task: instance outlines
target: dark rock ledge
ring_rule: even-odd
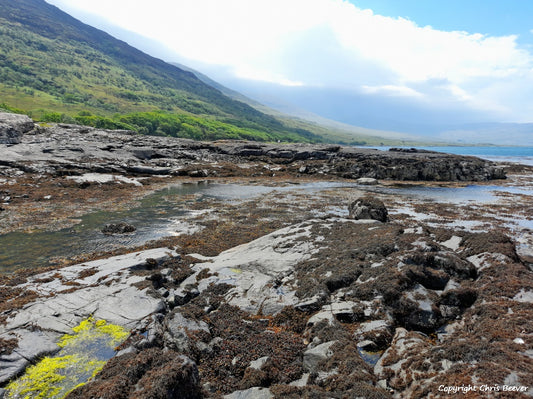
[[[222,165],[236,165],[247,163],[263,169],[264,173],[273,173],[277,170],[296,174],[330,176],[352,179],[366,178],[419,181],[483,181],[506,178],[503,168],[491,162],[472,157],[413,150],[397,150],[385,151],[326,144],[274,144],[239,141],[198,142],[186,139],[137,135],[131,132],[102,130],[74,125],[57,124],[50,127],[29,126],[28,120],[14,122],[9,114],[0,114],[0,148],[2,155],[0,166],[17,169],[30,173],[42,173],[54,175],[77,175],[90,172],[135,175],[185,175],[193,177],[226,176],[236,173]],[[14,138],[9,126],[18,132]]]

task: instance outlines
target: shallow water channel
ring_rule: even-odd
[[[184,221],[189,217],[194,216],[196,211],[191,210],[191,204],[208,199],[216,199],[222,201],[242,201],[262,196],[275,191],[285,194],[296,191],[309,193],[337,188],[354,189],[382,194],[406,196],[423,200],[435,201],[458,204],[473,201],[480,203],[498,201],[495,191],[502,191],[518,194],[533,194],[530,190],[508,187],[475,185],[459,188],[412,186],[389,187],[377,186],[364,186],[353,183],[321,182],[277,186],[225,184],[202,182],[197,184],[186,184],[174,185],[147,196],[131,209],[112,211],[101,210],[84,215],[71,227],[56,231],[16,232],[0,235],[0,272],[10,272],[19,268],[29,268],[49,265],[50,260],[87,253],[110,251],[120,247],[131,247],[141,245],[151,240],[193,231],[195,227]],[[107,236],[100,231],[106,223],[128,222],[138,229],[132,234]]]

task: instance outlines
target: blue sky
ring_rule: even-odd
[[[533,35],[531,31],[533,27],[533,1],[529,0],[447,0],[443,1],[427,0],[350,0],[352,4],[362,8],[370,8],[377,14],[392,17],[404,17],[412,20],[421,26],[430,25],[434,28],[447,31],[462,30],[472,33],[479,33],[491,35],[509,35],[516,34],[520,35],[519,42],[527,44],[533,44]]]
[[[261,94],[267,90],[248,90],[251,86],[267,88],[273,94],[277,86],[284,97],[297,99],[295,106],[335,119],[357,125],[358,120],[364,121],[364,127],[411,132],[417,121],[425,121],[417,129],[421,131],[437,131],[436,126],[447,120],[449,124],[493,122],[532,123],[533,117],[533,0],[446,0],[149,0],[46,0],[85,22],[107,30],[141,49],[170,61],[177,61],[199,70],[224,84],[264,101]],[[317,98],[306,102],[311,94]],[[152,41],[140,41],[141,36]],[[374,108],[365,110],[369,103]]]

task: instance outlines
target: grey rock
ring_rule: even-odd
[[[359,220],[364,219],[370,219],[377,220],[383,222],[388,222],[388,211],[383,202],[375,198],[367,197],[363,197],[356,200],[349,205],[349,217],[353,219]]]
[[[354,322],[363,320],[365,316],[363,308],[355,303],[350,301],[344,302],[335,302],[330,305],[329,306],[332,313],[337,320],[341,322],[353,323]]]
[[[374,178],[368,178],[364,177],[356,180],[356,183],[362,185],[376,185],[378,184],[378,180]]]
[[[170,294],[167,301],[170,307],[180,306],[185,304],[189,302],[200,294],[199,290],[195,288],[180,287],[172,292]]]
[[[0,122],[0,144],[19,144],[22,140],[22,133],[17,130],[11,126]]]
[[[177,312],[166,318],[166,330],[164,336],[166,344],[169,347],[175,348],[177,350],[187,352],[190,348],[190,341],[187,333],[189,332],[202,331],[209,332],[209,327],[205,322],[192,320],[185,318],[181,313]]]
[[[56,343],[61,335],[56,333],[37,330],[31,331],[24,329],[20,329],[8,336],[5,335],[1,337],[12,338],[18,338],[18,346],[11,354],[0,356],[0,384],[2,384],[19,374],[33,361],[45,355],[53,354],[60,349]]]
[[[321,293],[313,296],[313,297],[305,299],[293,306],[298,310],[304,312],[310,312],[318,310],[321,308],[327,298],[327,294],[325,292],[321,292]]]
[[[34,128],[34,123],[32,119],[25,115],[14,114],[8,113],[0,113],[0,144],[17,144],[21,142],[23,134],[28,132]]]
[[[188,175],[191,177],[196,178],[201,177],[205,177],[209,176],[209,172],[207,170],[203,169],[201,170],[195,170],[188,172]]]
[[[519,258],[533,271],[533,233],[529,232],[523,231],[518,238],[516,244],[516,252]]]
[[[255,387],[246,390],[236,391],[230,394],[224,396],[225,399],[270,399],[274,397],[268,388],[261,388]]]
[[[330,348],[338,341],[329,341],[312,348],[305,351],[303,355],[303,365],[306,370],[313,372],[317,370],[317,367],[320,362],[329,358],[334,355]]]
[[[214,173],[213,169],[191,168],[190,159],[203,164],[217,162],[245,162],[249,161],[287,164],[309,160],[327,160],[328,164],[312,166],[299,164],[296,168],[306,168],[304,173],[317,173],[348,178],[442,181],[483,181],[493,179],[505,178],[504,169],[491,162],[476,158],[430,152],[388,152],[362,148],[304,144],[268,144],[242,141],[198,142],[179,138],[133,135],[129,132],[97,129],[74,125],[59,124],[48,127],[38,127],[33,130],[32,140],[9,148],[14,150],[3,155],[3,162],[9,162],[9,166],[32,173],[44,172],[53,173],[58,168],[50,168],[51,163],[60,162],[62,167],[56,173],[96,172],[105,173],[127,173],[135,175],[189,175],[193,177],[205,177]],[[30,118],[16,115],[9,118],[24,118],[19,125],[0,121],[4,125],[18,131],[25,131],[33,126]],[[31,172],[28,163],[34,161],[46,162]],[[65,144],[65,138],[76,145]],[[80,160],[80,153],[84,154],[85,160]]]
[[[269,358],[268,356],[264,356],[254,361],[251,361],[249,367],[253,369],[260,370],[262,366],[266,363]]]

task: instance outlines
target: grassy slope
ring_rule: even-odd
[[[284,125],[304,130],[309,131],[323,138],[326,142],[330,142],[354,145],[381,146],[411,146],[446,145],[446,143],[430,141],[421,137],[415,137],[404,133],[382,131],[343,124],[339,122],[332,121],[309,113],[309,117],[301,117],[288,115],[273,109],[245,96],[240,93],[226,87],[198,71],[184,65],[177,63],[172,64],[193,73],[202,81],[216,88],[229,97],[247,104],[265,114],[270,115],[281,121]]]
[[[304,129],[287,126],[275,118],[258,111],[247,104],[229,98],[216,89],[202,82],[193,74],[154,58],[100,31],[78,21],[42,0],[0,0],[0,102],[26,111],[36,118],[40,118],[50,110],[72,116],[91,113],[116,120],[122,115],[134,112],[162,110],[171,115],[189,115],[194,123],[206,130],[218,130],[218,135],[198,138],[223,138],[225,129],[231,130],[228,137],[264,140],[309,141],[323,141],[320,137]],[[146,114],[150,120],[154,114]]]

